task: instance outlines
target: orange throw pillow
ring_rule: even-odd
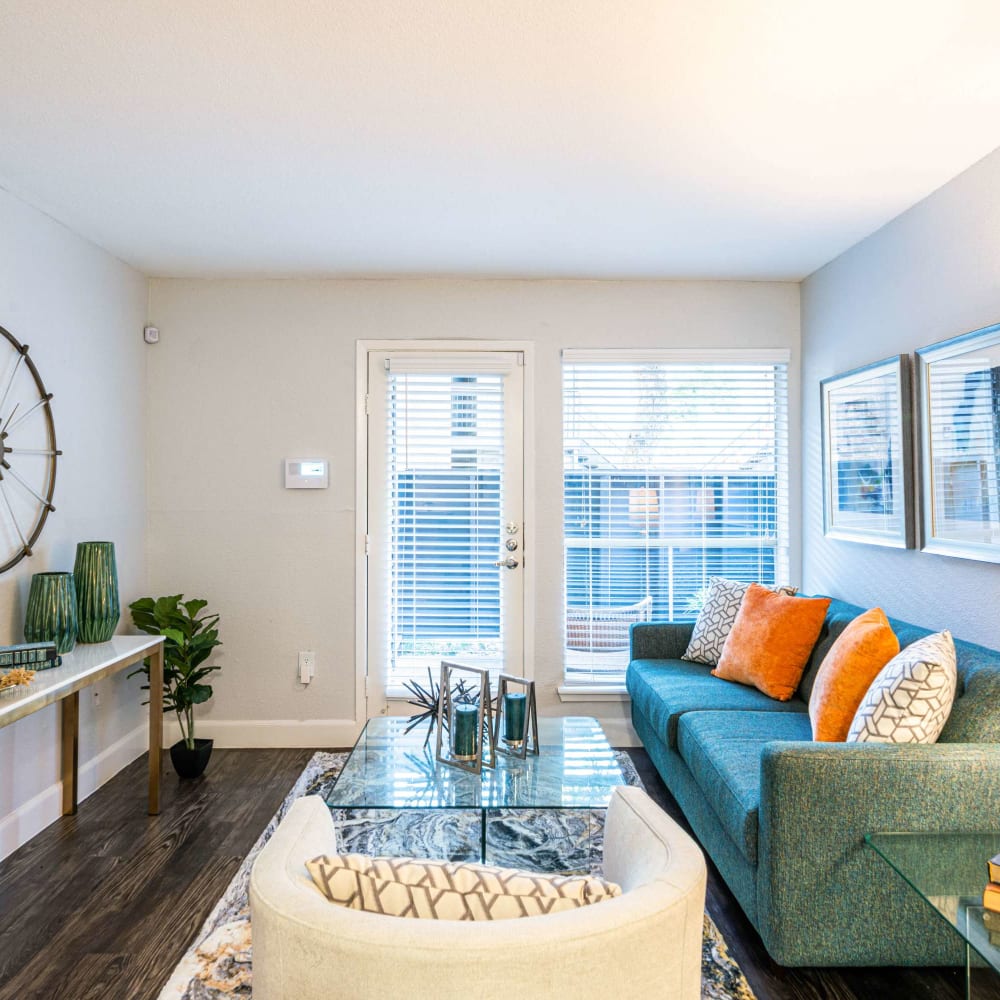
[[[772,698],[782,701],[790,700],[798,686],[810,654],[819,636],[830,602],[829,598],[794,597],[774,592],[754,582],[747,589],[717,666],[711,673],[718,677],[755,687]]]
[[[809,711],[814,739],[818,741],[845,742],[855,714],[872,682],[886,664],[900,652],[900,645],[882,609],[874,608],[860,615],[849,624],[831,646],[818,671],[809,702]]]

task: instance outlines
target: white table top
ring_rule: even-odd
[[[31,685],[15,687],[14,693],[0,692],[0,728],[43,708],[103,677],[141,660],[165,640],[160,636],[115,636],[107,643],[87,644],[78,643],[72,652],[63,655],[61,666],[37,672]]]

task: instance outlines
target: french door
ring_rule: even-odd
[[[517,674],[524,673],[524,478],[523,459],[524,355],[513,351],[435,350],[372,350],[368,352],[367,410],[367,714],[386,712],[389,699],[406,697],[405,682],[415,680],[426,687],[429,671],[436,682],[441,659]]]

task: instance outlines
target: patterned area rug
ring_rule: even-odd
[[[323,794],[332,786],[348,754],[319,752],[315,754],[255,844],[160,994],[159,1000],[223,1000],[252,997],[252,965],[248,883],[253,862],[293,800],[305,794]],[[456,834],[455,828],[442,829],[441,814],[426,815],[423,824],[410,813],[372,813],[361,819],[335,815],[339,842],[354,852],[374,854],[443,856],[435,851],[444,837]],[[756,1000],[738,964],[730,957],[723,936],[706,914],[703,943],[702,1000]],[[510,864],[511,860],[502,857],[504,840],[513,852],[534,852],[541,842],[550,840],[547,834],[534,842],[530,817],[521,812],[516,821],[503,817],[493,835],[501,841],[500,857],[490,856],[495,863]],[[594,846],[591,867],[599,867],[600,838],[593,830],[594,818],[568,818],[562,834],[572,841],[584,833]],[[627,753],[617,753],[627,783],[642,785]],[[402,816],[408,821],[401,828],[398,822]]]

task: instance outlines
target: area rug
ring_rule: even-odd
[[[255,859],[294,799],[307,794],[324,794],[331,787],[347,759],[347,753],[316,752],[249,853],[160,994],[158,1000],[223,1000],[252,997],[252,958],[248,887],[250,871]],[[443,829],[442,822],[452,824],[455,818],[424,814],[426,823],[408,813],[371,812],[362,818],[335,814],[339,842],[353,852],[375,854],[427,854],[431,856],[444,837],[465,836],[453,828]],[[703,943],[702,1000],[756,1000],[752,990],[713,922],[706,914]],[[502,842],[506,838],[512,851],[531,851],[552,839],[546,835],[533,847],[531,824],[523,815],[505,818],[496,832]],[[601,820],[595,816],[579,818],[568,814],[563,832],[570,843],[584,836],[592,846],[592,867],[599,867]],[[642,785],[628,754],[617,751],[624,778],[629,784]],[[554,867],[571,867],[555,860]]]

